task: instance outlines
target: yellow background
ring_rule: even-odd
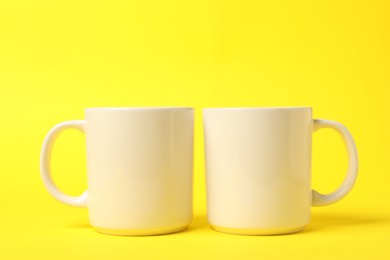
[[[145,257],[189,259],[262,259],[295,257],[313,259],[351,258],[355,259],[390,258],[390,168],[389,164],[390,42],[390,2],[386,0],[308,1],[138,0],[129,1],[109,0],[0,0],[0,259],[33,259],[38,258],[65,259],[141,259]],[[39,156],[42,142],[49,129],[57,123],[67,120],[84,118],[84,108],[103,106],[193,106],[196,110],[194,184],[194,220],[187,231],[171,235],[150,237],[117,237],[98,234],[89,227],[87,210],[69,207],[54,200],[44,189],[39,173]],[[207,224],[201,112],[201,107],[222,107],[226,106],[313,106],[314,117],[340,121],[348,127],[355,138],[359,152],[360,166],[358,181],[350,195],[337,204],[312,210],[312,221],[304,232],[286,236],[254,237],[230,235],[212,231]],[[85,136],[75,131],[68,131],[58,138],[53,155],[54,178],[62,190],[74,195],[86,189]],[[323,192],[333,191],[343,179],[347,165],[346,153],[339,136],[330,130],[322,130],[313,136],[313,187]]]

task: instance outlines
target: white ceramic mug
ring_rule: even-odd
[[[81,121],[71,121],[58,124],[48,134],[43,144],[41,155],[41,175],[45,185],[51,195],[65,204],[82,207],[88,207],[91,226],[99,232],[118,235],[151,235],[171,233],[183,230],[188,226],[192,219],[192,186],[193,164],[193,108],[90,108],[85,111],[86,119]],[[86,192],[78,197],[69,196],[61,192],[55,185],[51,176],[50,165],[50,160],[53,144],[59,133],[68,128],[74,128],[84,132],[86,136],[87,168],[88,187]]]
[[[357,151],[353,138],[347,129],[339,123],[327,120],[313,120],[311,108],[301,107],[284,108],[211,108],[203,110],[205,142],[205,150],[208,212],[208,219],[210,224],[215,230],[233,234],[262,235],[280,234],[296,232],[302,230],[310,222],[310,207],[326,205],[333,203],[341,199],[351,190],[357,176],[358,166],[358,158]],[[319,193],[311,188],[311,154],[312,132],[322,128],[331,128],[337,131],[342,137],[348,152],[349,160],[348,172],[344,181],[338,189],[330,194],[324,195]]]

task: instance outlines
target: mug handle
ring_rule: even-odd
[[[65,204],[78,207],[87,207],[87,191],[83,192],[80,196],[70,196],[61,192],[55,184],[52,177],[51,170],[51,159],[52,149],[55,141],[59,134],[65,130],[73,128],[78,130],[84,133],[85,120],[75,120],[73,121],[69,121],[58,124],[51,129],[44,140],[41,152],[40,164],[41,170],[41,176],[43,180],[45,186],[49,193],[55,198]]]
[[[358,171],[358,155],[356,146],[353,138],[351,134],[346,127],[339,123],[334,121],[318,119],[314,121],[314,132],[322,128],[330,128],[336,130],[340,135],[346,147],[348,155],[348,167],[347,174],[343,182],[338,189],[333,192],[329,194],[322,194],[312,189],[312,206],[323,206],[331,204],[336,202],[340,200],[348,194],[351,190],[356,180]]]

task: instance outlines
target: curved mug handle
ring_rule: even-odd
[[[358,155],[356,146],[353,138],[351,134],[346,127],[339,123],[334,121],[318,119],[319,120],[314,120],[314,132],[322,128],[330,128],[335,130],[339,133],[342,138],[347,150],[348,156],[348,168],[346,177],[338,189],[333,192],[329,194],[322,194],[312,189],[312,206],[323,206],[331,204],[336,202],[340,200],[348,194],[351,190],[356,180],[358,171]]]
[[[67,129],[73,128],[78,130],[84,133],[85,120],[76,120],[74,121],[69,121],[61,123],[55,126],[50,130],[45,139],[42,146],[40,161],[41,175],[45,186],[49,193],[55,198],[61,202],[72,206],[81,207],[87,207],[87,191],[83,192],[80,196],[72,196],[65,194],[59,190],[53,180],[51,172],[51,159],[52,149],[55,141],[58,136],[62,132]]]

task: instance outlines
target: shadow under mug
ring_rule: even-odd
[[[353,138],[347,129],[339,123],[327,120],[313,120],[311,107],[283,107],[281,108],[211,108],[203,110],[205,145],[205,151],[208,221],[215,230],[228,233],[251,235],[267,235],[291,233],[302,230],[310,222],[310,207],[327,205],[342,199],[352,188],[356,180],[358,169],[358,158],[357,151]],[[311,153],[312,133],[321,128],[332,128],[340,134],[348,151],[349,161],[348,170],[345,180],[337,190],[330,194],[323,195],[311,188]]]
[[[170,233],[183,230],[189,225],[192,219],[192,188],[193,166],[193,108],[91,108],[85,110],[86,120],[65,122],[57,125],[49,132],[44,141],[41,154],[41,174],[46,188],[53,197],[66,204],[81,207],[88,207],[90,222],[94,229],[103,233],[118,235],[153,235]],[[55,185],[51,176],[50,163],[52,148],[56,138],[62,131],[69,128],[74,128],[86,133],[87,173],[88,190],[78,197],[72,197],[61,192]]]

